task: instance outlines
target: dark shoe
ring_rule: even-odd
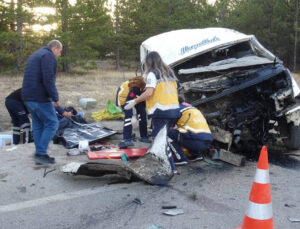
[[[124,143],[128,146],[134,146],[134,143],[130,140],[125,140]]]
[[[189,158],[189,162],[190,160],[191,162],[203,160],[203,157],[201,153],[198,154],[194,156],[192,156]]]
[[[118,145],[119,148],[121,149],[125,149],[129,147],[130,146],[134,146],[134,143],[130,140],[125,140],[124,142],[120,142]]]
[[[140,139],[139,137],[139,141],[142,142],[147,143],[151,143],[152,142],[149,138],[145,137],[141,137]]]
[[[175,166],[176,165],[184,165],[189,163],[189,161],[187,160],[182,160],[174,159]]]
[[[39,165],[46,164],[54,164],[55,162],[55,158],[53,157],[49,157],[49,155],[45,154],[47,155],[41,155],[35,154],[34,157],[35,163]]]
[[[126,149],[127,148],[127,144],[126,146],[125,142],[120,142],[118,145],[119,148],[122,149]]]

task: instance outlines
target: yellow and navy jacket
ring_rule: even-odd
[[[121,85],[118,89],[117,93],[116,104],[117,106],[121,106],[125,104],[127,96],[128,96],[129,90],[129,85],[128,87],[129,81],[126,81],[121,84]]]
[[[206,140],[211,141],[212,137],[210,129],[203,114],[196,108],[191,106],[191,107],[182,104],[181,103],[179,113],[180,111],[181,116],[177,121],[176,126],[177,124],[177,129],[180,133],[188,135],[191,138]]]
[[[155,74],[157,81],[156,87],[151,97],[146,100],[146,109],[149,117],[162,118],[178,118],[178,111],[179,105],[178,98],[177,85],[176,81],[173,77],[168,80],[169,81],[164,81],[157,72],[153,71],[151,71]]]

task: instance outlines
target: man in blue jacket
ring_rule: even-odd
[[[56,79],[57,63],[57,58],[61,55],[62,47],[63,49],[61,42],[57,40],[51,40],[47,46],[43,47],[32,54],[28,59],[26,65],[22,88],[22,98],[32,118],[33,128],[33,133],[36,152],[34,157],[36,164],[51,164],[55,163],[55,158],[51,157],[47,154],[48,145],[55,134],[58,127],[58,122],[54,106],[58,106],[59,98],[55,83]]]

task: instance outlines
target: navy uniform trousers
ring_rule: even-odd
[[[27,143],[31,141],[31,127],[30,122],[25,110],[24,104],[19,101],[13,99],[7,98],[5,102],[6,107],[11,117],[13,125],[13,144],[19,144],[20,142],[20,134],[22,131],[23,135],[23,143]]]
[[[133,99],[133,96],[140,95],[141,93],[139,88],[133,88],[129,93],[126,99],[126,100],[125,104],[121,106],[125,116],[124,121],[123,134],[124,140],[130,140],[132,137],[132,125],[131,121],[133,114],[133,109],[127,110],[123,109],[126,104],[126,102]],[[137,114],[137,119],[139,123],[139,127],[140,135],[141,138],[147,138],[147,119],[145,102],[143,102],[136,104],[135,107]]]

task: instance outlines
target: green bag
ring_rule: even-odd
[[[109,100],[108,100],[107,104],[107,108],[110,114],[117,114],[122,113],[122,110]]]

